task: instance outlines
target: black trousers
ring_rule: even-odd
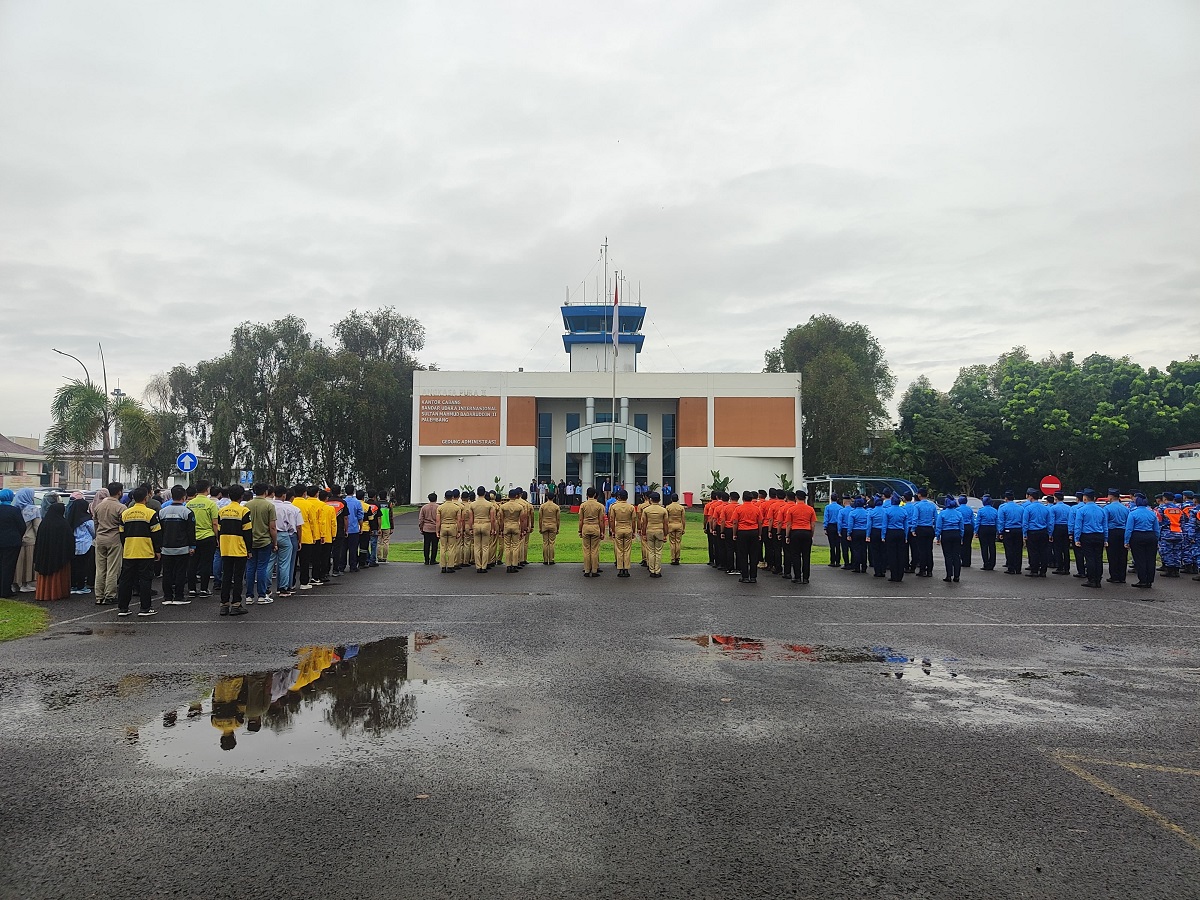
[[[718,561],[717,544],[717,539],[711,527],[707,527],[706,533],[708,548],[708,561],[711,566],[716,566]]]
[[[1125,583],[1128,560],[1128,553],[1124,545],[1124,528],[1111,528],[1108,533],[1108,544],[1107,553],[1109,577],[1114,583]]]
[[[1130,548],[1139,584],[1152,584],[1155,578],[1158,547],[1157,541],[1153,533],[1148,531],[1134,531],[1131,537]]]
[[[943,532],[940,539],[946,573],[946,577],[958,579],[961,573],[962,536],[957,532]]]
[[[890,579],[897,582],[901,581],[906,568],[908,559],[907,552],[907,532],[902,530],[894,529],[887,533],[885,540],[887,567],[890,573]]]
[[[1064,523],[1054,525],[1053,529],[1052,558],[1056,571],[1069,572],[1071,563],[1071,541],[1068,526]]]
[[[1085,569],[1085,561],[1083,548],[1074,546],[1074,542],[1071,542],[1071,546],[1073,550],[1076,572],[1078,574],[1086,574]]]
[[[828,541],[831,566],[840,566],[842,563],[842,545],[841,538],[838,532],[836,524],[826,525],[824,530]]]
[[[332,544],[332,571],[340,573],[345,571],[347,562],[347,540],[345,535],[335,537]]]
[[[189,591],[195,591],[199,590],[208,591],[212,577],[213,561],[217,546],[217,540],[215,536],[197,540],[195,552],[189,559],[187,570],[187,582]]]
[[[71,588],[75,590],[92,586],[95,574],[95,551],[93,546],[85,554],[75,554],[72,561],[71,582]]]
[[[971,522],[965,522],[961,541],[960,554],[961,568],[972,568],[972,545],[974,537],[974,524]]]
[[[13,580],[15,576],[17,562],[21,549],[19,545],[12,547],[0,547],[0,597],[7,598],[13,598],[18,595],[13,589]]]
[[[432,565],[437,563],[439,539],[437,532],[422,532],[423,540],[423,557],[426,564]]]
[[[297,580],[298,584],[303,585],[308,584],[312,578],[312,572],[314,560],[314,551],[317,546],[316,544],[304,544],[302,543],[300,547],[297,570]]]
[[[1005,557],[1006,572],[1020,574],[1022,566],[1023,536],[1021,531],[1016,529],[1006,529],[1003,534],[1003,542]]]
[[[221,602],[222,606],[232,603],[236,605],[241,605],[247,558],[240,557],[222,556],[222,577]]]
[[[1031,574],[1036,575],[1044,575],[1048,572],[1049,558],[1049,533],[1044,530],[1031,530],[1025,535]]]
[[[932,574],[934,560],[933,556],[934,526],[916,526],[915,547],[917,555],[915,566],[917,572],[922,572],[927,575]]]
[[[869,530],[868,557],[868,563],[876,575],[882,576],[886,569],[887,561],[882,529],[874,528]]]
[[[861,529],[850,532],[851,565],[854,572],[865,572],[867,568],[867,531]]]
[[[736,531],[731,527],[722,527],[722,536],[721,547],[723,555],[722,566],[725,570],[730,572],[738,570],[736,558]]]
[[[743,579],[750,581],[756,581],[759,545],[757,528],[736,531],[736,563]]]
[[[315,580],[327,581],[332,563],[332,543],[313,543],[312,562],[312,575]]]
[[[142,559],[126,559],[122,563],[122,569],[118,583],[118,607],[120,612],[127,612],[136,587],[139,597],[141,611],[148,611],[151,607],[151,591],[155,562],[154,558]]]
[[[811,553],[813,544],[813,534],[811,530],[793,530],[787,538],[787,565],[794,579],[800,579],[807,582],[810,576]]]
[[[163,600],[186,600],[186,591],[187,577],[190,556],[186,555],[165,555],[161,557],[162,567]]]
[[[978,536],[980,555],[983,569],[989,571],[994,570],[996,563],[996,525],[983,525],[979,527]]]
[[[1084,573],[1089,584],[1100,585],[1103,572],[1103,555],[1105,539],[1105,534],[1081,534],[1080,540],[1084,564]]]

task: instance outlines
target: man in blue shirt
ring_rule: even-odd
[[[345,503],[347,511],[346,524],[346,542],[349,553],[349,570],[356,573],[359,568],[359,557],[357,551],[360,539],[361,527],[365,517],[365,511],[361,501],[356,497],[355,485],[347,484],[345,490]]]
[[[1100,588],[1103,563],[1103,550],[1107,543],[1107,521],[1103,510],[1094,503],[1094,492],[1090,487],[1083,491],[1083,500],[1075,512],[1075,520],[1073,535],[1075,546],[1082,550],[1086,580],[1083,586],[1091,588]]]
[[[938,506],[928,499],[928,488],[922,486],[918,491],[918,501],[914,503],[911,515],[911,534],[915,542],[915,561],[916,573],[918,577],[932,577],[933,563],[933,544],[935,533],[935,524],[938,512]]]
[[[886,550],[887,566],[889,573],[889,581],[898,583],[902,581],[907,561],[908,516],[898,495],[892,495],[884,506],[883,529],[883,537]]]
[[[1127,517],[1123,541],[1125,548],[1131,551],[1138,581],[1131,587],[1145,589],[1151,588],[1154,580],[1158,541],[1161,528],[1157,515],[1149,506],[1145,495],[1139,494],[1135,498],[1135,505]]]
[[[972,544],[976,529],[976,518],[968,503],[968,497],[964,494],[960,494],[956,501],[959,512],[963,520],[963,531],[960,549],[961,559],[961,568],[972,568]]]
[[[868,511],[868,563],[873,570],[874,577],[884,578],[887,562],[883,528],[884,524],[884,498],[878,495],[873,498],[871,506]]]
[[[830,560],[828,564],[831,567],[841,567],[841,542],[838,527],[838,518],[841,508],[841,502],[838,494],[831,494],[830,500],[824,509],[822,522],[829,546]]]
[[[852,569],[851,550],[848,528],[853,501],[852,497],[842,497],[843,506],[839,512],[837,521],[840,542],[842,547],[842,570],[848,570]]]
[[[1071,560],[1071,537],[1069,525],[1070,509],[1063,499],[1064,495],[1061,490],[1051,495],[1052,503],[1050,507],[1051,519],[1051,557],[1055,567],[1053,571],[1055,575],[1069,575]]]
[[[1107,537],[1108,543],[1107,556],[1109,577],[1105,580],[1109,583],[1121,584],[1126,583],[1128,556],[1124,539],[1125,527],[1130,511],[1120,500],[1120,491],[1115,488],[1109,488],[1107,502],[1103,509],[1106,520],[1108,533]]]
[[[983,571],[993,571],[996,564],[996,546],[998,513],[989,494],[985,494],[982,499],[983,505],[978,511],[975,517],[976,532],[979,543]]]
[[[1049,543],[1051,519],[1048,506],[1039,502],[1037,489],[1030,487],[1026,493],[1026,502],[1022,510],[1022,529],[1028,553],[1030,571],[1028,577],[1045,577],[1048,569]]]
[[[1081,508],[1084,494],[1082,490],[1076,492],[1075,496],[1077,502],[1069,508],[1068,517],[1068,525],[1070,537],[1070,541],[1073,551],[1075,566],[1075,578],[1084,578],[1084,562],[1082,548],[1076,544],[1074,539],[1076,520],[1076,516]],[[1069,569],[1069,562],[1065,567]]]
[[[1008,489],[1004,494],[1005,500],[998,509],[997,528],[1004,546],[1006,567],[1005,574],[1016,575],[1021,573],[1023,541],[1021,508],[1015,501],[1015,493]]]

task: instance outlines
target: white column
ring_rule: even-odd
[[[591,425],[595,423],[595,400],[592,396],[585,399],[585,425]]]
[[[629,424],[629,398],[623,396],[620,400],[620,413],[619,422],[622,424]]]

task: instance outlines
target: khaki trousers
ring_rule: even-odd
[[[520,563],[521,543],[522,536],[518,526],[506,526],[503,534],[504,544],[504,559],[507,567],[515,567]]]
[[[613,540],[616,558],[616,568],[619,570],[626,570],[630,569],[633,532],[622,530],[613,533]]]
[[[123,550],[121,543],[110,545],[95,544],[95,557],[96,571],[94,583],[94,592],[96,599],[116,600],[118,593],[118,583],[122,567]]]
[[[662,551],[664,543],[664,537],[661,532],[649,531],[643,543],[646,552],[648,569],[653,574],[661,573],[662,561]]]
[[[494,564],[499,564],[503,559],[503,533],[498,531],[491,535],[491,559]]]
[[[585,572],[594,573],[599,571],[599,554],[601,539],[599,528],[592,526],[584,528],[582,535],[583,563]]]
[[[667,537],[670,548],[670,556],[672,562],[678,562],[681,557],[681,548],[683,531],[678,528],[674,528],[668,531]]]
[[[477,569],[487,569],[492,538],[490,524],[486,524],[481,527],[475,525],[473,536],[473,544],[474,564]]]
[[[442,528],[439,541],[440,563],[442,568],[453,568],[457,567],[458,545],[458,537],[456,529],[452,526]]]
[[[464,531],[459,540],[458,566],[465,566],[474,558],[473,533]]]
[[[550,563],[555,561],[555,545],[557,532],[553,531],[541,531],[543,547],[543,562]]]

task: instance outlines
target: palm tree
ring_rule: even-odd
[[[127,396],[111,397],[90,381],[74,379],[57,390],[50,408],[55,422],[47,429],[44,442],[46,452],[53,462],[70,455],[83,455],[91,451],[99,442],[102,446],[103,481],[109,481],[112,452],[111,436],[114,423],[118,427],[121,443],[142,452],[161,440],[158,424],[141,404]]]

